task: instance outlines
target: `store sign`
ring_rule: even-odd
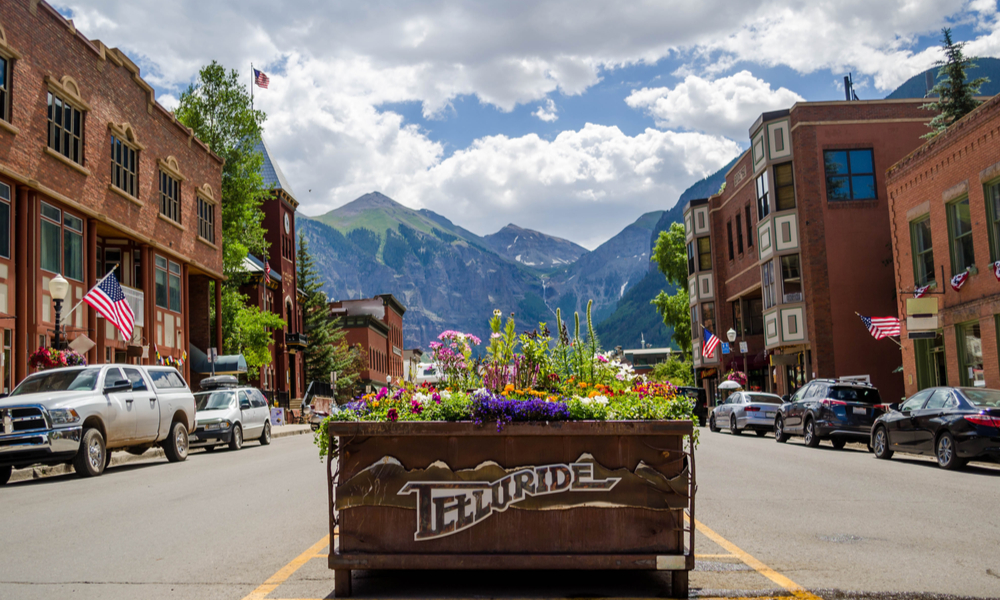
[[[416,541],[430,540],[454,534],[477,524],[496,512],[503,512],[511,506],[528,498],[574,491],[581,492],[609,492],[619,483],[620,478],[595,479],[594,465],[590,463],[573,463],[528,467],[522,468],[499,479],[489,482],[437,482],[427,481],[406,483],[397,494],[402,495],[417,494],[417,529],[414,537]]]

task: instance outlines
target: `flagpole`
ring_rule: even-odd
[[[119,267],[119,264],[115,264],[113,268],[92,287],[88,292],[91,291],[102,283]],[[73,307],[73,308],[68,311],[63,318],[68,320],[68,318],[71,314],[77,310],[83,302],[82,298]]]

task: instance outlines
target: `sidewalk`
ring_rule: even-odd
[[[73,466],[64,464],[52,466],[39,466],[22,469],[14,469],[9,482],[13,482],[74,473]],[[109,467],[140,461],[165,459],[162,449],[155,447],[148,450],[141,455],[134,455],[124,451],[114,452]],[[289,425],[277,426],[272,427],[272,440],[285,437],[300,435],[311,435],[312,432],[309,425],[301,424],[293,424]]]

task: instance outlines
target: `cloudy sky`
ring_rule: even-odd
[[[762,111],[788,107],[796,101],[843,99],[842,76],[851,71],[861,99],[881,98],[938,59],[939,28],[950,25],[971,55],[1000,56],[1000,21],[995,0],[811,0],[677,1],[509,0],[488,2],[367,0],[363,2],[323,0],[66,0],[54,3],[86,35],[122,49],[137,63],[169,109],[203,65],[214,59],[248,76],[251,62],[270,76],[270,89],[256,91],[257,106],[268,113],[265,136],[307,215],[319,215],[376,189],[413,208],[427,207],[480,234],[491,233],[509,222],[561,236],[593,249],[644,212],[672,207],[683,189],[727,163],[748,145],[747,128]]]

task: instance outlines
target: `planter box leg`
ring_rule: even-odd
[[[671,598],[680,598],[687,599],[689,596],[688,580],[689,572],[685,570],[671,572]]]
[[[352,596],[351,575],[351,570],[341,569],[334,569],[335,585],[335,598],[344,598]],[[686,589],[686,578],[685,580],[685,591]]]

